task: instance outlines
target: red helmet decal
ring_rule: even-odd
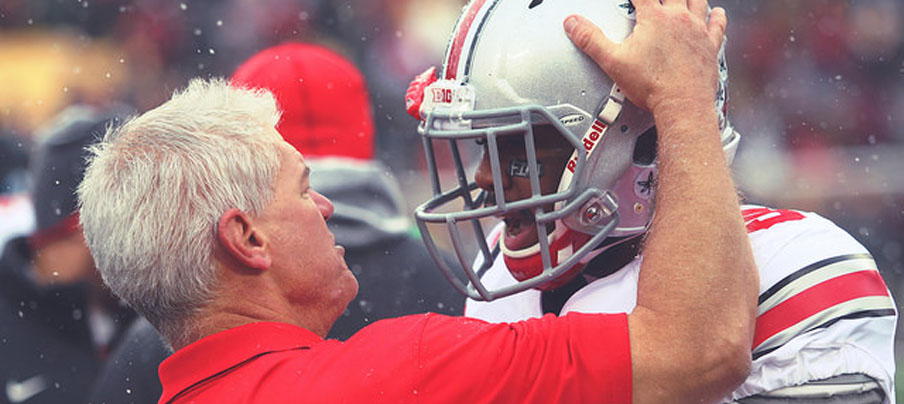
[[[409,85],[405,95],[405,105],[407,113],[416,119],[420,120],[421,118],[419,111],[424,99],[424,92],[427,87],[438,79],[435,77],[436,66],[429,68],[414,78]]]

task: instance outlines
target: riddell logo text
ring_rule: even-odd
[[[584,137],[582,141],[586,154],[589,154],[594,148],[605,130],[606,126],[598,120],[595,120],[589,132]],[[574,155],[567,164],[566,168],[571,172],[574,173],[578,159],[576,154]]]
[[[453,98],[452,90],[443,88],[434,88],[432,90],[433,98],[433,102],[438,103],[451,103]]]

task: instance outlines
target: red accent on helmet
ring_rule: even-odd
[[[452,80],[456,78],[460,56],[466,39],[471,26],[479,11],[483,6],[486,0],[479,0],[473,2],[463,16],[461,23],[456,33],[454,33],[454,39],[450,47],[445,70],[445,79]]]
[[[504,261],[507,268],[515,279],[519,281],[525,281],[536,277],[542,274],[543,270],[542,256],[539,251],[529,256],[516,258],[503,254]],[[590,240],[592,236],[585,234],[568,229],[559,237],[554,240],[550,245],[550,255],[551,267],[558,266],[558,252],[570,246],[572,247],[572,252],[576,251]],[[564,285],[582,271],[585,267],[585,263],[577,263],[556,279],[550,281],[536,287],[536,289],[543,290],[552,290]]]
[[[416,119],[420,120],[422,118],[419,111],[424,99],[424,94],[426,87],[438,80],[435,75],[436,67],[434,66],[429,68],[414,78],[409,85],[405,95],[405,105],[407,113]]]

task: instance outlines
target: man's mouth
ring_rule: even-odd
[[[345,253],[345,249],[344,246],[336,244],[335,235],[330,232],[331,243],[333,244],[333,247],[339,256],[344,258]]]
[[[520,250],[532,246],[538,242],[538,237],[536,223],[534,215],[530,210],[521,210],[510,214],[504,217],[505,229],[504,243],[508,250]]]

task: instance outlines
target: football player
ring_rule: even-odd
[[[587,17],[614,43],[630,42],[638,9],[626,0],[472,0],[465,8],[453,32],[439,78],[433,68],[416,78],[406,95],[407,109],[421,121],[419,131],[423,138],[435,196],[415,212],[425,243],[435,252],[437,233],[446,232],[459,258],[460,268],[437,262],[458,290],[468,296],[465,315],[495,322],[512,322],[551,313],[586,312],[631,312],[635,304],[644,237],[654,213],[653,198],[657,185],[657,130],[652,113],[636,106],[590,56],[574,45],[560,29],[564,18],[575,13]],[[732,403],[894,403],[893,337],[898,312],[869,252],[849,234],[816,213],[745,204],[741,209],[760,274],[759,310],[752,350],[753,370],[744,384],[721,402]],[[720,79],[714,102],[726,163],[731,164],[740,136],[725,117],[728,79],[723,46],[718,67]],[[456,180],[444,187],[438,154],[450,149]],[[484,151],[475,169],[467,163],[468,143],[476,142]],[[703,1],[687,0],[687,7],[707,7]],[[469,282],[463,284],[455,271],[463,271]],[[476,240],[476,247],[464,244],[468,235]]]

